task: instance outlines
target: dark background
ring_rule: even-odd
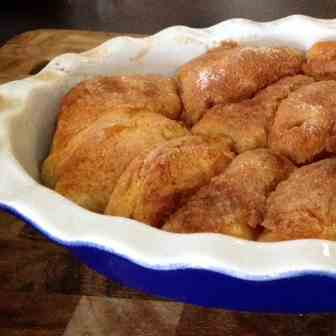
[[[0,5],[0,44],[17,34],[29,30],[41,28],[61,28],[150,34],[170,25],[182,24],[194,27],[206,27],[232,17],[242,17],[260,21],[271,20],[292,14],[303,14],[317,17],[330,18],[336,17],[336,0],[240,0],[111,0],[22,0],[3,0]]]

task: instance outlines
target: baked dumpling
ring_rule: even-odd
[[[308,163],[313,161],[316,156],[325,153],[336,153],[336,127],[335,123],[336,117],[336,81],[331,80],[313,83],[300,88],[288,96],[288,98],[282,101],[276,113],[270,134],[270,146],[273,150],[285,155],[298,164]]]
[[[230,162],[234,156],[225,140],[212,138],[207,139],[196,136],[187,136],[168,141],[158,146],[154,149],[135,158],[117,182],[107,207],[105,213],[111,215],[133,218],[153,226],[160,227],[165,219],[182,204],[186,198],[210,181],[212,177],[220,173]]]
[[[152,112],[161,114],[172,119],[177,119],[181,111],[181,102],[177,92],[177,86],[175,80],[157,75],[145,75],[143,76],[118,76],[100,77],[83,81],[73,88],[69,92],[63,99],[58,119],[57,126],[53,141],[52,150],[63,149],[70,139],[91,124],[104,115],[114,113],[116,121],[123,121],[138,112]]]
[[[336,240],[336,158],[319,161],[302,167],[298,169],[285,181],[281,182],[267,200],[267,209],[265,219],[262,224],[265,228],[265,230],[258,240],[265,241],[275,241],[306,238],[310,238]]]
[[[125,170],[130,162],[139,154],[171,139],[188,135],[189,131],[180,124],[159,114],[150,112],[145,112],[136,114],[125,122],[115,122],[113,113],[110,121],[108,115],[99,119],[89,127],[75,136],[63,151],[54,151],[43,164],[42,177],[45,183],[61,194],[87,209],[98,212],[103,212],[107,204],[114,187],[119,177]]]
[[[304,72],[309,75],[319,80],[336,79],[336,41],[323,41],[314,44],[308,51],[306,55],[307,59],[303,67]]]
[[[294,49],[287,48],[253,47],[241,46],[234,43],[226,43],[219,47],[210,50],[205,54],[194,59],[180,68],[177,75],[179,86],[184,107],[182,114],[182,119],[189,125],[195,124],[202,116],[206,111],[215,105],[236,102],[243,99],[249,98],[259,90],[276,81],[283,77],[300,73],[303,60],[303,55]]]
[[[279,182],[287,178],[294,168],[293,164],[285,158],[274,154],[268,150],[264,149],[256,149],[256,150],[244,152],[236,157],[225,171],[224,173],[212,179],[209,184],[203,187],[169,218],[163,228],[168,231],[182,233],[210,232],[221,233],[247,239],[254,239],[258,231],[257,226],[262,223],[265,209],[266,198]]]
[[[222,136],[227,137],[233,141],[234,150],[238,153],[257,148],[262,148],[267,147],[269,130],[273,122],[276,111],[281,101],[287,97],[292,92],[303,86],[313,82],[313,78],[302,75],[295,75],[297,76],[286,77],[271,85],[261,91],[252,99],[247,99],[237,103],[222,105],[217,105],[206,112],[202,119],[192,127],[192,133],[195,134],[211,136]]]

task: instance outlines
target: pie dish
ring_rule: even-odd
[[[172,76],[179,66],[226,40],[235,40],[242,44],[251,45],[289,46],[305,51],[318,41],[336,40],[336,23],[332,20],[322,20],[299,16],[292,16],[272,22],[260,23],[239,19],[230,20],[207,29],[193,29],[185,27],[171,27],[151,37],[140,39],[125,37],[115,38],[92,50],[79,55],[69,54],[58,57],[38,74],[27,79],[6,84],[0,87],[0,207],[29,223],[52,240],[68,248],[84,262],[96,270],[131,287],[179,301],[207,306],[249,311],[276,312],[319,312],[336,311],[336,305],[331,294],[336,287],[336,270],[334,261],[336,246],[334,242],[314,239],[272,243],[250,242],[228,236],[209,233],[181,235],[161,231],[131,219],[103,216],[83,209],[43,186],[39,180],[39,168],[48,151],[61,98],[75,85],[83,80],[99,75],[149,74],[153,73]]]

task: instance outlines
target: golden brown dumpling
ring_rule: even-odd
[[[322,41],[314,44],[308,51],[306,56],[307,60],[303,67],[304,72],[309,75],[317,79],[321,80],[336,79],[336,41]]]
[[[131,161],[139,154],[171,139],[188,135],[188,130],[178,123],[159,114],[149,112],[136,114],[126,122],[115,122],[113,114],[110,122],[108,116],[101,118],[91,126],[74,137],[63,151],[57,151],[50,155],[44,163],[42,171],[42,178],[47,185],[54,187],[56,191],[80,205],[92,211],[103,212],[107,204],[116,182]]]
[[[259,90],[276,81],[283,77],[301,72],[303,57],[297,50],[287,48],[253,47],[240,46],[234,43],[230,43],[211,50],[181,67],[178,73],[178,79],[182,100],[185,108],[182,114],[182,118],[187,124],[192,125],[196,123],[206,111],[215,105],[236,102],[243,99],[249,98]]]
[[[267,210],[265,219],[262,225],[266,228],[258,240],[265,241],[275,241],[295,239],[310,238],[336,240],[336,159],[326,159],[302,167],[298,169],[285,181],[281,182],[267,200]]]
[[[128,167],[119,180],[115,187],[105,213],[111,215],[133,218],[154,226],[161,226],[163,222],[176,208],[182,204],[184,199],[203,185],[209,182],[210,178],[221,172],[227,166],[234,156],[226,142],[222,139],[207,139],[195,136],[187,136],[163,143],[151,151],[137,157]]]
[[[263,220],[266,198],[279,182],[287,178],[294,168],[290,161],[283,157],[274,154],[268,150],[264,149],[256,149],[258,150],[248,151],[239,155],[235,158],[223,174],[213,178],[209,184],[201,188],[190,200],[168,219],[163,228],[168,231],[182,233],[211,232],[227,234],[246,239],[254,239],[256,235],[256,228]]]
[[[131,116],[138,112],[152,112],[161,114],[172,119],[177,119],[181,111],[181,102],[177,92],[177,86],[175,80],[156,75],[145,75],[143,76],[120,76],[100,77],[93,79],[83,81],[73,88],[64,98],[62,102],[52,148],[54,150],[63,149],[70,139],[99,118],[106,114],[114,113],[115,121],[125,121]]]
[[[193,134],[213,136],[224,136],[230,138],[233,142],[234,150],[239,153],[257,148],[267,147],[268,137],[269,130],[272,124],[276,110],[281,101],[287,97],[290,93],[305,85],[312,83],[313,79],[310,77],[302,75],[295,75],[297,76],[286,77],[271,85],[261,91],[252,99],[248,99],[238,103],[223,105],[218,105],[207,111],[203,117],[192,129]]]
[[[270,134],[270,147],[275,151],[279,152],[300,164],[310,162],[318,155],[327,152],[336,153],[335,123],[336,117],[336,81],[321,81],[305,86],[290,94],[288,98],[281,103],[277,111],[273,125]]]

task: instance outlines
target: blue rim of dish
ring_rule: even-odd
[[[124,255],[120,255],[111,249],[104,246],[100,246],[86,242],[69,242],[61,240],[51,235],[45,230],[14,208],[0,203],[0,209],[22,220],[43,234],[49,239],[59,245],[67,248],[78,258],[96,271],[127,286],[131,287],[149,294],[179,302],[188,303],[211,308],[222,308],[231,310],[270,313],[323,313],[336,311],[336,304],[331,293],[336,289],[336,275],[328,272],[313,272],[309,271],[288,273],[280,278],[258,280],[254,279],[245,279],[226,273],[203,268],[183,267],[167,269],[161,269],[142,265]],[[203,290],[205,283],[209,285],[208,289]],[[319,293],[318,288],[322,288]]]

